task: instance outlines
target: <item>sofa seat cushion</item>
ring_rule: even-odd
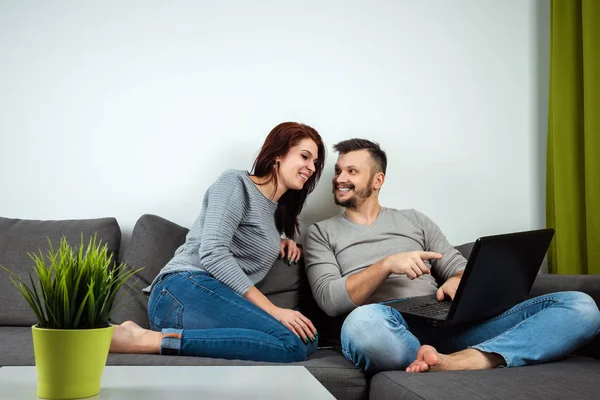
[[[514,368],[499,368],[491,370],[436,372],[417,374],[395,371],[378,373],[371,380],[369,400],[390,400],[394,399],[413,400],[434,399],[455,400],[498,399],[525,400],[538,399],[543,400],[582,399],[597,400],[600,396],[600,388],[597,381],[600,376],[600,361],[588,357],[570,356],[563,360],[546,364]]]
[[[341,352],[323,349],[310,356],[307,361],[291,364],[305,366],[337,399],[366,400],[368,396],[368,389],[367,382],[362,372],[342,356]],[[0,366],[34,366],[34,357],[31,331],[31,327],[6,327],[0,326]],[[272,365],[272,363],[194,357],[155,355],[127,354],[109,354],[107,365],[142,365],[146,366],[159,365],[188,365],[209,366],[232,365]]]
[[[102,243],[108,245],[108,251],[113,254],[113,258],[116,262],[121,238],[120,228],[115,218],[108,218],[77,220],[44,221],[2,218],[0,216],[0,264],[24,278],[28,280],[28,271],[33,262],[29,256],[29,252],[39,254],[41,250],[45,258],[49,247],[48,237],[50,238],[53,248],[58,249],[60,238],[66,236],[67,242],[72,246],[77,246],[81,243],[82,235],[85,246],[96,232]],[[35,316],[29,305],[21,294],[13,285],[9,278],[9,274],[0,269],[0,325],[29,326],[37,323]]]
[[[5,366],[23,366],[34,365],[33,347],[31,327],[12,327],[0,326],[0,367]]]

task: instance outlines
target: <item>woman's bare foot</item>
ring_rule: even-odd
[[[159,353],[163,335],[162,333],[149,330],[143,328],[131,321],[127,321],[120,325],[115,325],[110,347],[110,352],[115,353],[155,354]]]
[[[474,349],[467,349],[448,355],[441,354],[433,347],[428,345],[424,345],[418,350],[416,359],[406,369],[407,372],[422,372],[433,371],[456,370],[474,370],[495,368],[501,365],[505,365],[505,360],[500,355],[493,353],[487,353]]]

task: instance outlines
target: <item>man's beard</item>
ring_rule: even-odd
[[[365,188],[358,190],[355,189],[355,185],[350,188],[355,191],[354,195],[347,199],[342,201],[338,200],[336,193],[336,187],[334,184],[334,198],[335,204],[347,208],[352,209],[356,209],[358,205],[358,200],[361,200],[361,203],[372,195],[373,189],[372,190],[373,175],[367,184]]]

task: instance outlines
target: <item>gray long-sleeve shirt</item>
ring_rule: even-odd
[[[143,292],[148,292],[161,275],[172,272],[182,271],[205,270],[212,276],[238,293],[242,295],[256,283],[262,280],[278,257],[281,236],[276,227],[275,220],[276,203],[265,197],[250,178],[246,171],[230,170],[222,174],[214,184],[206,191],[201,212],[187,235],[185,243],[177,249],[174,256],[160,272],[149,287],[145,288]]]
[[[363,225],[352,222],[344,213],[310,226],[304,240],[304,254],[307,276],[314,296],[319,306],[330,316],[336,316],[350,311],[358,306],[351,299],[346,289],[346,280],[350,275],[360,272],[380,260],[394,253],[416,251],[431,251],[441,253],[444,258],[430,262],[432,272],[444,281],[465,268],[466,260],[447,240],[437,225],[423,214],[415,210],[399,210],[382,207],[376,220],[370,225]],[[438,287],[434,278],[425,274],[411,281],[404,275],[392,274],[384,282],[365,303],[373,303],[409,297],[434,294]]]

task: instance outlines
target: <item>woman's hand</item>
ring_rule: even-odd
[[[276,307],[270,314],[298,336],[307,344],[309,340],[314,343],[317,332],[311,321],[298,311]]]
[[[280,244],[280,254],[283,260],[290,265],[293,263],[298,263],[302,253],[301,249],[297,246],[296,242],[290,239],[281,239]],[[285,259],[287,255],[287,260]]]

